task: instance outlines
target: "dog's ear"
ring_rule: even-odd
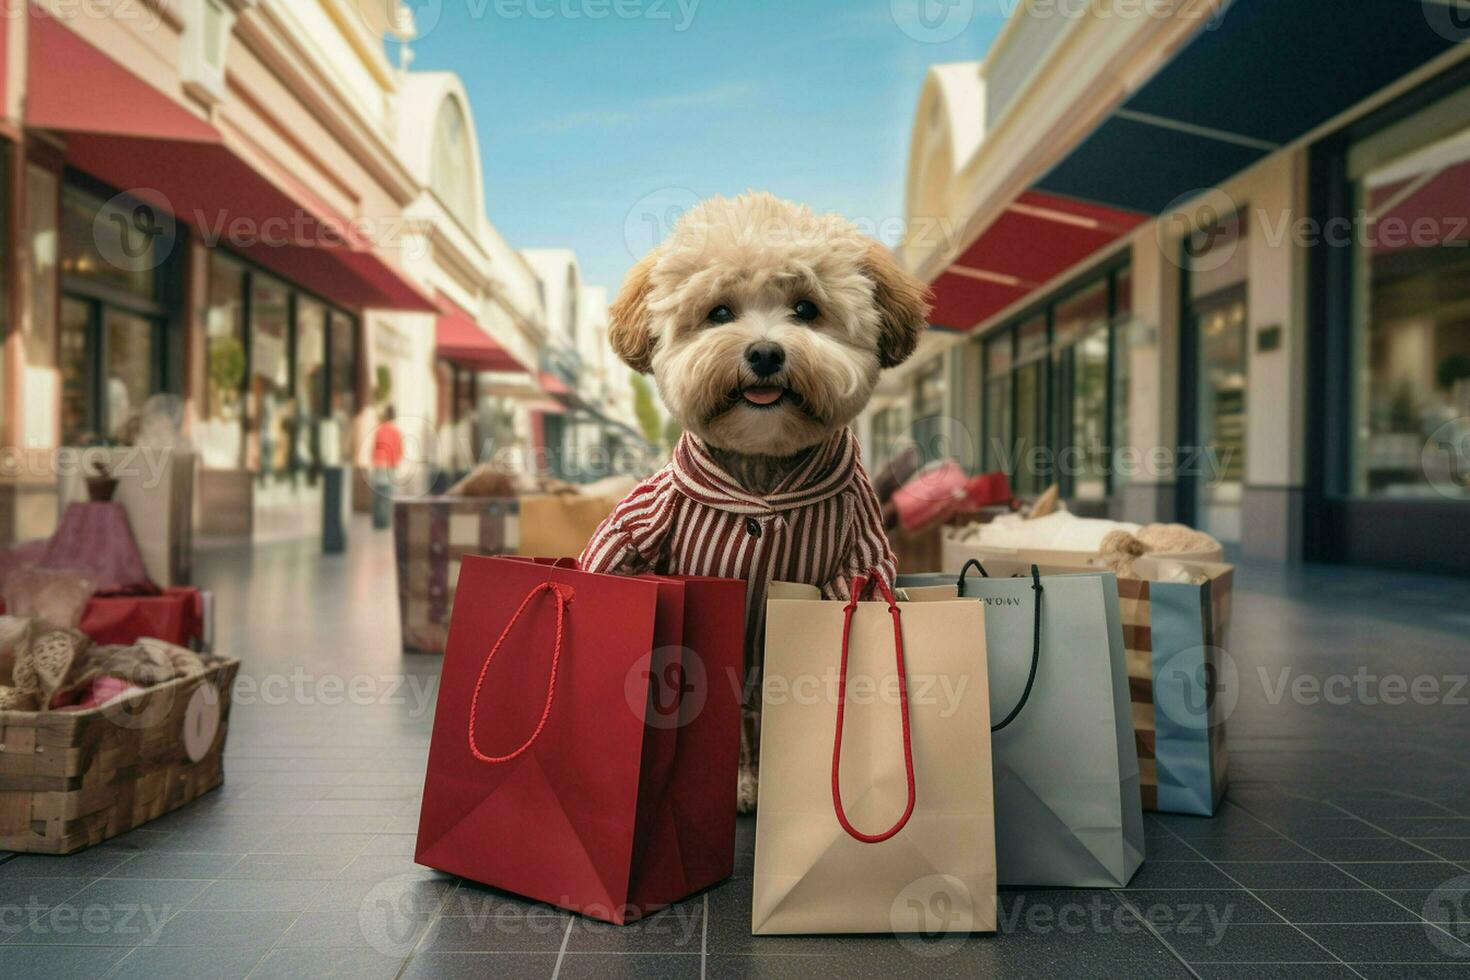
[[[878,356],[882,368],[898,366],[912,354],[927,323],[931,293],[925,284],[901,268],[890,251],[876,241],[871,241],[863,263],[863,273],[874,282],[874,302],[880,314],[880,334],[878,342]]]
[[[655,342],[653,335],[648,300],[651,289],[651,271],[659,255],[655,249],[630,269],[614,302],[609,309],[608,339],[613,351],[630,367],[641,374],[651,371],[651,360]]]

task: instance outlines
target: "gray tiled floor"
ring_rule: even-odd
[[[0,857],[0,977],[348,977],[771,978],[931,976],[1082,977],[1470,977],[1470,838],[1470,602],[1466,582],[1344,569],[1249,567],[1239,573],[1231,642],[1240,695],[1228,725],[1234,785],[1217,818],[1149,817],[1148,862],[1129,888],[1113,892],[1024,891],[1002,893],[1000,934],[917,950],[890,937],[750,937],[749,922],[753,824],[741,821],[737,877],[682,906],[628,929],[614,929],[418,868],[410,857],[437,673],[436,658],[398,653],[390,542],[357,523],[349,556],[323,560],[307,545],[205,548],[199,578],[218,592],[221,646],[245,658],[222,790],[107,845],[68,858]],[[1398,677],[1430,697],[1400,696]]]

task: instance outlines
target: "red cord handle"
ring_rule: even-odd
[[[570,587],[549,581],[536,586],[528,593],[509,621],[484,660],[473,692],[468,727],[469,748],[476,759],[486,763],[500,763],[513,760],[528,750],[544,730],[554,700],[557,675],[563,640],[565,611],[574,591]],[[479,697],[489,666],[526,608],[535,597],[545,591],[552,592],[557,602],[555,637],[545,704],[535,729],[522,745],[508,754],[497,756],[488,755],[478,747],[475,735]]]
[[[865,843],[879,843],[889,840],[902,830],[912,815],[916,802],[916,788],[909,709],[906,686],[906,669],[899,608],[887,583],[880,574],[872,579],[888,603],[893,622],[897,672],[902,722],[902,734],[907,786],[907,803],[903,814],[891,828],[879,834],[869,835],[858,831],[848,820],[841,798],[840,765],[842,747],[851,623],[861,595],[869,581],[863,576],[853,577],[851,597],[845,607],[832,768],[832,797],[836,817],[843,830],[856,840]]]

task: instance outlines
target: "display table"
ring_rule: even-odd
[[[161,594],[149,596],[94,596],[85,608],[79,629],[101,645],[128,645],[143,637],[158,638],[177,645],[202,649],[208,646],[206,594],[195,587],[166,588]],[[4,602],[0,599],[0,613],[4,613]]]

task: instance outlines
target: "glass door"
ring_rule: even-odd
[[[1241,507],[1246,463],[1247,413],[1247,298],[1245,288],[1233,288],[1193,302],[1192,317],[1197,352],[1197,400],[1196,465],[1192,475],[1197,492],[1196,514],[1200,527],[1225,543],[1239,543],[1242,533]]]
[[[62,386],[61,435],[64,446],[102,439],[130,443],[136,438],[144,405],[150,396],[161,389],[161,321],[110,306],[100,301],[67,295],[62,298],[60,325],[60,366]]]
[[[96,397],[95,330],[94,321],[97,309],[95,302],[68,296],[62,299],[60,311],[61,437],[62,445],[76,445],[96,435],[99,427]]]
[[[103,404],[105,432],[110,439],[130,443],[136,439],[144,404],[153,393],[160,390],[159,375],[158,322],[150,318],[104,306],[102,320],[102,358],[105,399]]]

